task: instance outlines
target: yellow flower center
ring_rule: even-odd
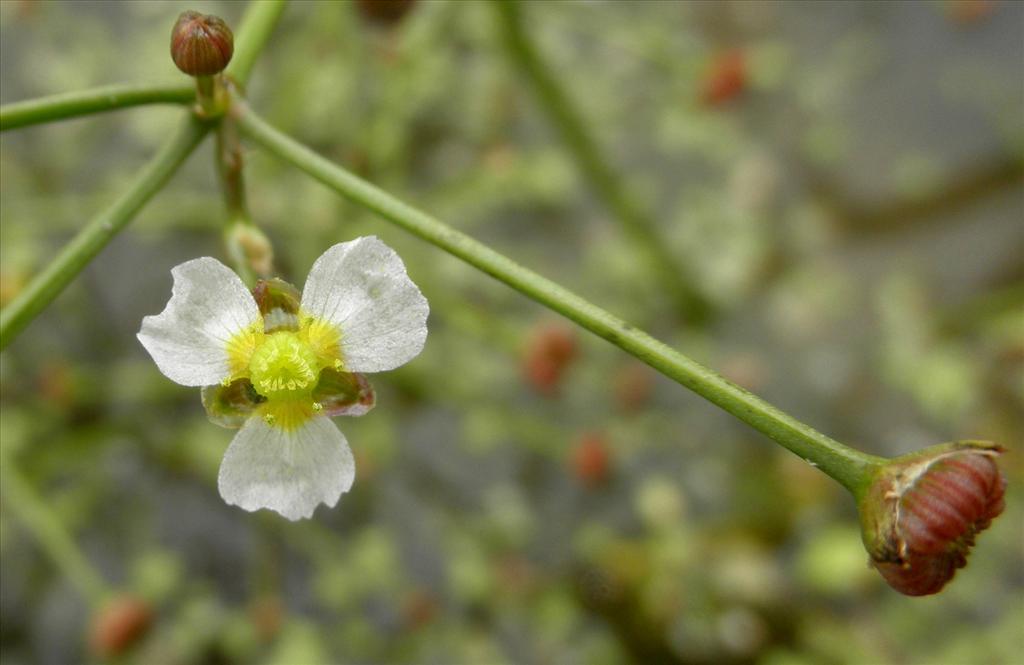
[[[294,329],[278,329],[268,332],[264,319],[240,332],[227,342],[226,349],[230,374],[222,383],[225,387],[235,380],[248,378],[256,391],[266,400],[258,406],[258,413],[268,424],[287,430],[296,429],[324,408],[312,398],[322,370],[329,367],[343,372],[339,330],[327,321],[302,313],[297,318]]]
[[[321,368],[316,354],[311,345],[297,334],[289,331],[278,331],[266,336],[262,343],[253,350],[249,366],[249,371],[252,383],[258,393],[269,399],[293,397],[299,397],[311,393],[316,384]]]

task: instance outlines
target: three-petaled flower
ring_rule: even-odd
[[[331,246],[313,265],[301,294],[281,280],[261,281],[251,293],[235,273],[213,258],[202,257],[174,267],[172,296],[162,314],[145,317],[138,337],[164,375],[182,385],[203,387],[203,403],[214,422],[229,427],[241,427],[227,449],[220,467],[218,486],[224,501],[250,511],[268,507],[289,519],[309,517],[320,502],[333,507],[354,481],[354,459],[345,438],[327,416],[363,414],[375,404],[373,391],[362,374],[394,369],[420,353],[426,338],[427,301],[409,277],[397,253],[373,236]]]

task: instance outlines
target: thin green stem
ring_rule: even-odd
[[[244,282],[251,286],[255,284],[257,277],[266,278],[273,273],[273,248],[268,238],[254,223],[248,209],[246,198],[243,173],[243,153],[237,127],[233,118],[224,116],[219,123],[216,134],[215,160],[226,209],[224,238],[228,256]]]
[[[250,219],[245,193],[243,167],[243,158],[237,128],[232,118],[225,118],[220,123],[216,132],[216,146],[215,159],[225,204],[230,219],[238,219],[249,223]]]
[[[188,116],[176,131],[135,178],[124,193],[109,207],[94,217],[60,252],[0,313],[0,350],[4,349],[30,321],[34,319],[106,245],[116,234],[126,226],[149,199],[161,189],[199,143],[210,127]]]
[[[230,63],[225,73],[243,88],[247,83],[256,59],[265,46],[286,5],[286,0],[255,0],[249,4],[238,28],[235,32],[237,45]]]
[[[0,455],[0,486],[5,508],[10,510],[26,530],[30,532],[42,550],[47,554],[66,577],[95,608],[110,594],[110,589],[105,581],[80,550],[59,519],[39,497],[25,478],[20,474],[12,460],[6,459],[6,455]]]
[[[195,77],[197,102],[195,111],[201,120],[214,120],[220,117],[223,113],[226,102],[226,94],[223,90],[224,84],[220,75],[206,75]]]
[[[108,208],[93,218],[39,275],[0,312],[0,350],[4,349],[28,323],[34,319],[134,216],[149,199],[163,186],[199,143],[211,126],[189,116],[138,175],[125,193]],[[284,7],[284,0],[263,0],[249,4],[237,34],[238,47],[228,71],[236,82],[245,85],[256,58],[264,46]],[[187,91],[185,102],[195,100],[195,88],[181,88]]]
[[[407,204],[331,162],[271,126],[240,101],[235,100],[228,114],[236,118],[242,132],[271,153],[292,164],[351,201],[376,213],[411,233],[446,251],[605,339],[750,425],[819,468],[854,492],[881,460],[837,442],[641,331],[557,284],[535,273],[435,218]]]
[[[673,257],[659,235],[656,223],[630,193],[625,183],[604,157],[597,143],[590,133],[582,115],[541,57],[522,25],[521,8],[517,1],[501,0],[492,4],[500,23],[501,33],[510,57],[521,73],[531,85],[542,109],[556,127],[569,151],[596,194],[619,222],[640,256],[656,269],[662,285],[667,288],[685,317],[692,322],[704,321],[710,313],[709,303],[689,285],[683,265]]]
[[[67,119],[135,106],[153,104],[191,104],[195,99],[195,89],[189,85],[127,85],[121,84],[56,95],[4,105],[0,109],[0,131]]]

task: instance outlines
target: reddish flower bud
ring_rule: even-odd
[[[655,375],[652,369],[643,363],[635,362],[626,366],[616,374],[614,381],[614,395],[617,403],[622,410],[629,412],[634,412],[639,410],[647,404],[653,391]]]
[[[362,16],[372,22],[388,26],[397,24],[414,6],[416,0],[357,0],[356,4],[359,11]]]
[[[743,92],[747,83],[747,71],[745,54],[739,48],[716,55],[703,79],[700,96],[702,103],[711,106],[722,104],[734,98]]]
[[[248,616],[260,641],[264,643],[269,643],[279,634],[286,618],[284,609],[280,600],[277,596],[268,595],[255,600],[248,608]]]
[[[991,0],[947,0],[947,13],[951,20],[958,24],[963,25],[973,24],[989,17],[996,8],[996,4]]]
[[[938,593],[963,565],[976,537],[1003,511],[1006,482],[994,460],[1003,449],[984,442],[963,441],[931,447],[893,460],[881,468],[860,502],[862,536],[874,566],[894,589],[911,597]]]
[[[152,623],[153,613],[149,605],[140,599],[125,594],[111,600],[102,607],[94,618],[90,634],[90,644],[94,653],[102,659],[108,659],[123,653],[144,636]]]
[[[225,22],[217,16],[200,14],[194,11],[186,11],[180,15],[172,31],[170,53],[177,67],[183,72],[191,76],[209,76],[223,71],[230,61],[233,54],[233,34]]]
[[[599,486],[606,482],[610,476],[611,466],[611,460],[606,440],[602,435],[594,433],[588,433],[581,436],[577,441],[571,453],[570,462],[572,470],[582,483],[591,488]]]
[[[576,355],[576,337],[571,329],[561,324],[550,324],[537,327],[532,334],[527,346],[523,367],[525,379],[538,393],[551,396],[555,393],[563,375]]]
[[[430,592],[423,590],[413,590],[406,595],[402,602],[401,612],[406,625],[413,630],[429,625],[436,617],[439,609],[438,602]]]

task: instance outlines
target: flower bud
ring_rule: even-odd
[[[742,50],[737,49],[717,54],[705,74],[701,85],[700,98],[701,102],[708,106],[716,106],[721,105],[739,96],[747,86],[747,66],[745,54]]]
[[[356,5],[360,13],[365,19],[378,24],[390,26],[399,23],[406,14],[413,8],[415,0],[357,0]]]
[[[265,276],[273,273],[273,245],[264,233],[256,225],[242,221],[234,221],[227,229],[225,233],[225,241],[228,252],[232,259],[247,266],[258,276]]]
[[[572,470],[580,481],[589,488],[595,488],[601,486],[608,480],[611,473],[611,461],[607,442],[602,435],[595,433],[585,433],[578,439],[571,453],[570,461]]]
[[[109,659],[123,653],[146,634],[152,622],[154,612],[147,603],[133,596],[121,595],[107,602],[98,612],[94,619],[90,633],[90,644],[94,653],[102,659]]]
[[[963,565],[976,537],[1003,511],[1006,482],[994,460],[1003,449],[985,442],[961,441],[936,446],[892,460],[880,469],[860,501],[862,536],[873,565],[894,589],[911,597],[938,593]]]
[[[576,337],[572,329],[559,323],[537,326],[528,341],[523,366],[525,379],[536,391],[544,395],[553,396],[557,391],[563,375],[575,358],[577,351]]]
[[[171,55],[177,67],[183,72],[191,76],[209,76],[223,71],[230,61],[233,54],[233,33],[221,18],[213,15],[204,15],[194,11],[186,11],[180,15],[172,30],[171,43]]]

